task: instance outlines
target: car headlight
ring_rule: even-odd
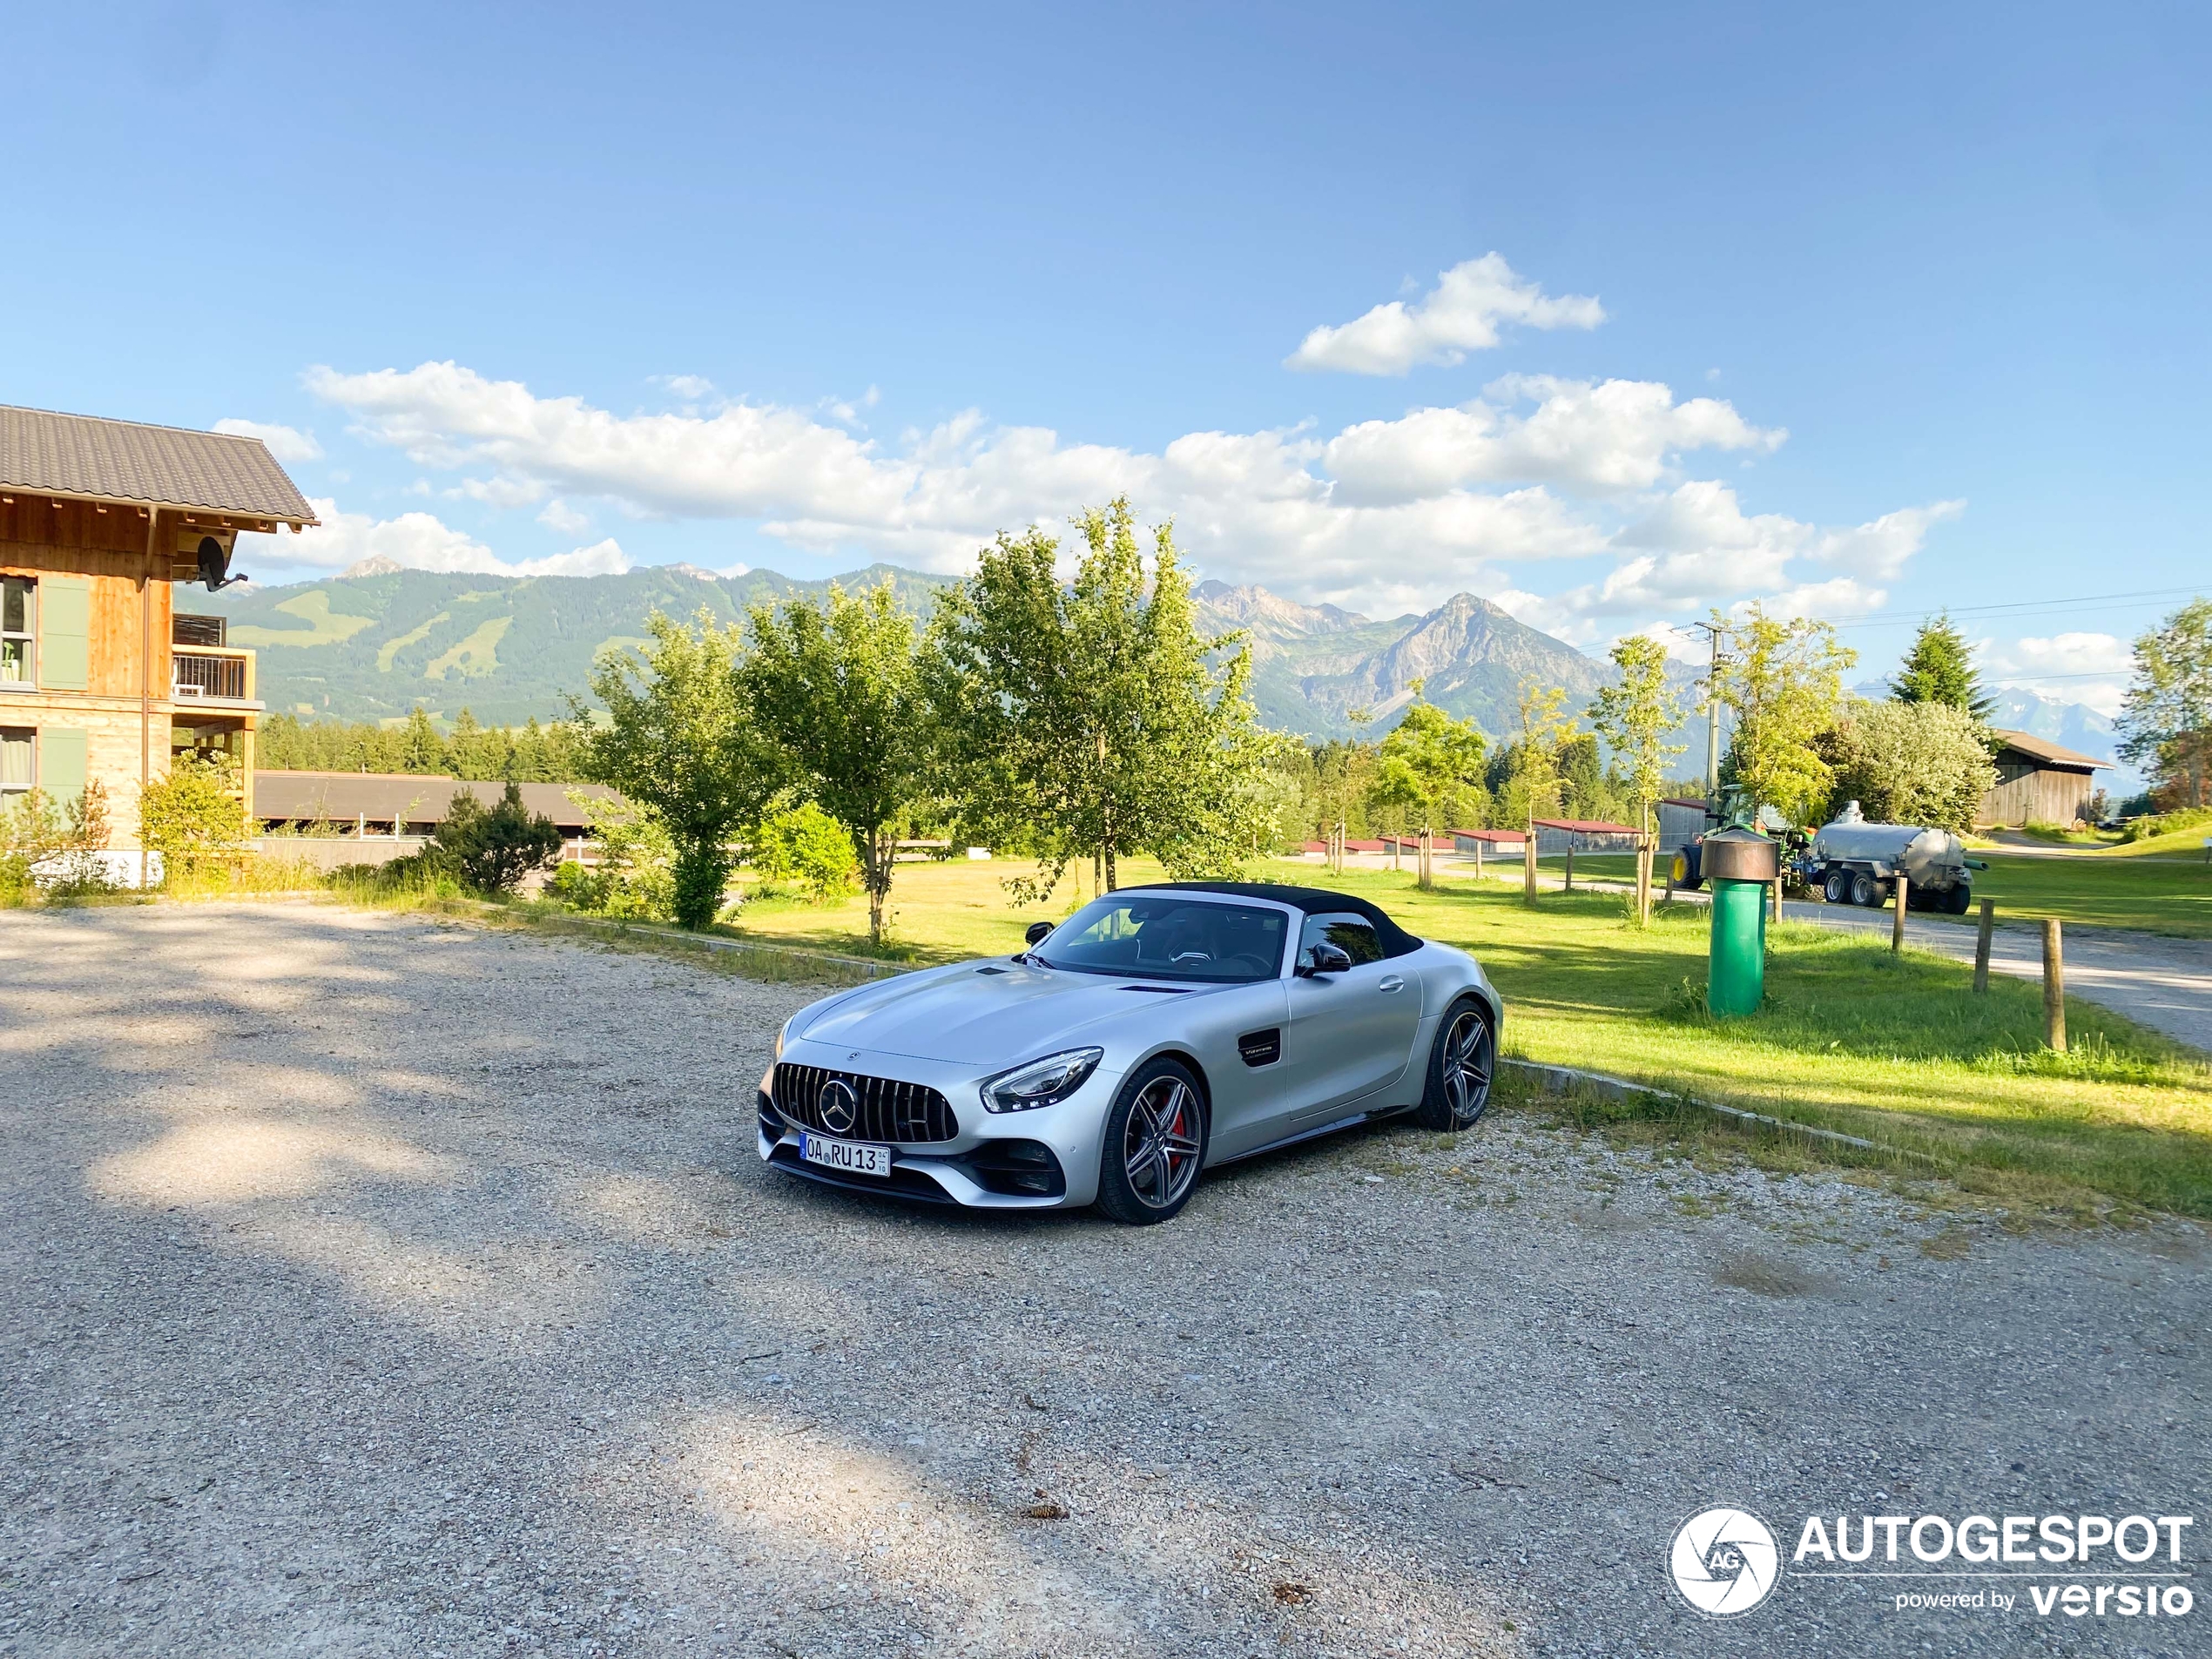
[[[773,1059],[779,1061],[784,1049],[791,1022],[788,1018],[779,1029],[774,1044]]]
[[[1103,1055],[1103,1049],[1093,1047],[1064,1051],[1033,1062],[985,1080],[980,1089],[986,1110],[1001,1114],[1035,1109],[1056,1103],[1075,1093],[1095,1070]]]

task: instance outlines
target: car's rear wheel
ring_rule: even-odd
[[[1452,1004],[1440,1025],[1429,1062],[1426,1085],[1415,1120],[1426,1129],[1453,1133],[1474,1125],[1487,1108],[1496,1066],[1494,1032],[1487,1010],[1475,997],[1465,996]]]
[[[1187,1204],[1203,1162],[1207,1127],[1203,1094],[1195,1076],[1181,1062],[1163,1056],[1138,1068],[1125,1082],[1105,1123],[1097,1207],[1110,1218],[1126,1224],[1150,1224],[1170,1219]]]

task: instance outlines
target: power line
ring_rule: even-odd
[[[1918,622],[1940,612],[1954,617],[1999,617],[2054,609],[2114,609],[2149,601],[2203,592],[2203,583],[2188,586],[2061,598],[2007,602],[1976,606],[1923,608],[1919,610],[1871,612],[1827,618],[1836,627],[1874,625],[1899,622]]]

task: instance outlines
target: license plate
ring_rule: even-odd
[[[887,1178],[892,1170],[892,1150],[887,1146],[821,1137],[801,1132],[800,1150],[804,1160],[841,1171]]]

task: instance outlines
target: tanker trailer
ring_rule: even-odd
[[[1963,915],[1971,905],[1971,869],[1987,866],[1968,859],[1957,835],[1931,827],[1866,822],[1853,800],[1836,819],[1819,829],[1801,864],[1808,886],[1818,886],[1826,901],[1881,907],[1892,895],[1900,873],[1908,882],[1912,907]]]

